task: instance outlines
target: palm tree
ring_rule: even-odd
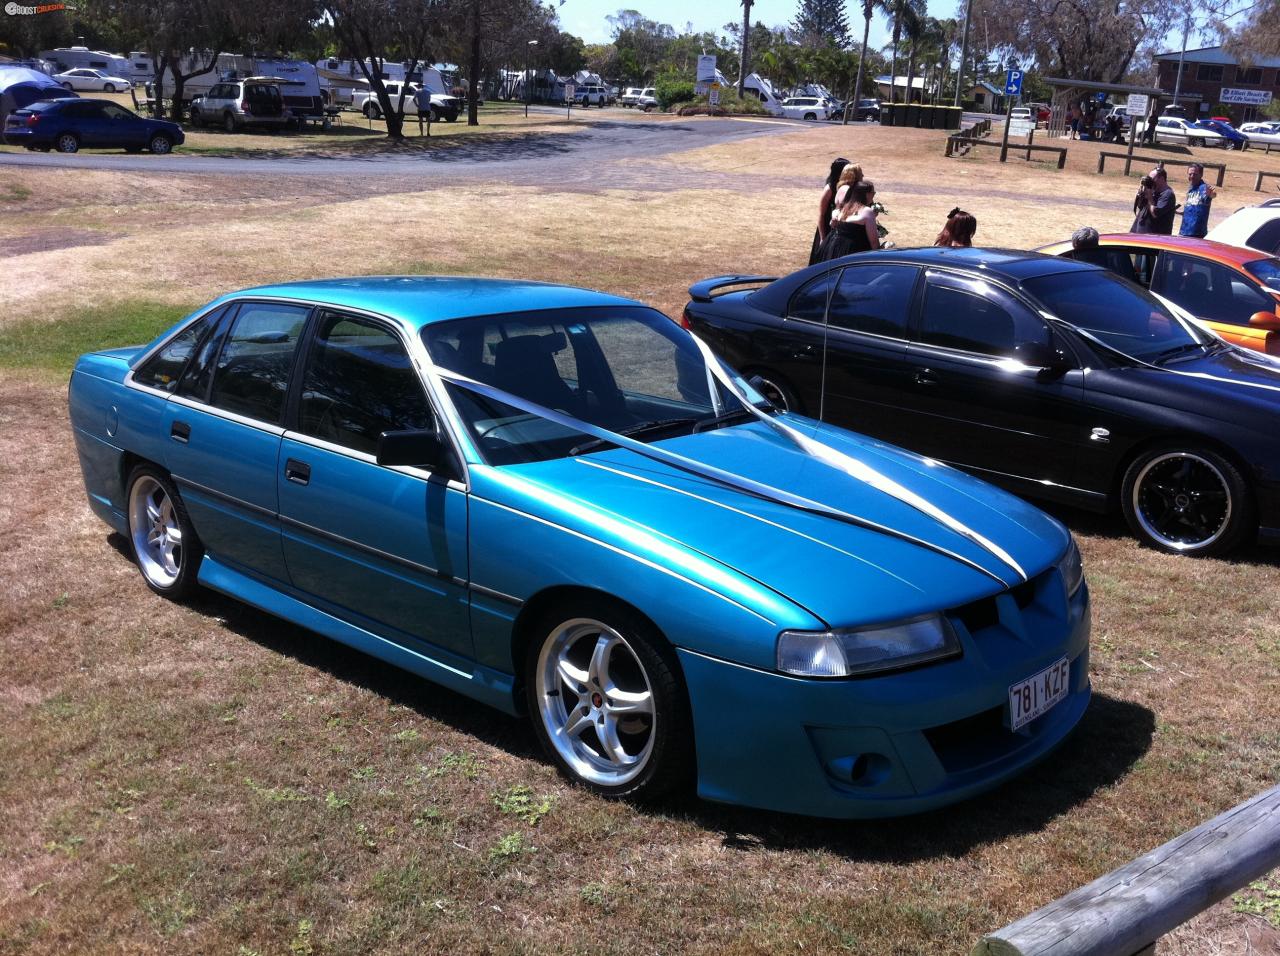
[[[851,99],[853,104],[855,110],[858,100],[861,96],[865,69],[865,65],[871,21],[877,5],[877,0],[862,0],[862,8],[864,19],[864,34],[862,40],[856,79]],[[847,125],[850,107],[847,102],[844,111],[843,123]]]
[[[891,43],[892,51],[890,75],[890,106],[895,102],[896,86],[896,71],[898,59],[898,47],[901,39],[904,17],[908,16],[913,0],[877,0],[877,6],[892,20],[892,39]]]
[[[741,54],[738,83],[738,94],[739,98],[743,97],[745,80],[748,74],[750,19],[750,9],[754,0],[741,0],[744,11],[741,44]]]
[[[902,29],[910,43],[905,97],[908,104],[912,101],[913,84],[919,44],[924,36],[926,27],[925,0],[903,0],[901,18]]]

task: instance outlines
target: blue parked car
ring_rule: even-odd
[[[829,817],[885,816],[929,809],[987,790],[1048,754],[1080,720],[1089,699],[1089,595],[1075,543],[1060,524],[1024,502],[939,463],[773,407],[686,331],[653,309],[606,294],[530,282],[424,277],[373,277],[279,285],[237,292],[210,303],[148,345],[81,356],[69,384],[70,414],[91,508],[131,542],[146,585],[177,599],[203,584],[515,715],[526,712],[549,755],[567,776],[606,796],[653,796],[694,783],[706,799]]]
[[[1249,137],[1234,128],[1231,123],[1215,119],[1208,119],[1189,124],[1193,127],[1213,131],[1223,138],[1221,144],[1227,150],[1242,150],[1248,147]]]
[[[81,148],[122,148],[129,152],[139,152],[145,149],[157,154],[166,154],[186,139],[180,126],[170,122],[144,118],[111,101],[77,98],[40,101],[9,113],[4,124],[4,141],[10,145],[21,145],[33,150],[75,153]]]

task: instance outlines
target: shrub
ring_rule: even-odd
[[[695,100],[694,84],[686,80],[668,77],[663,77],[658,79],[655,85],[655,96],[662,111],[669,111],[674,105]]]

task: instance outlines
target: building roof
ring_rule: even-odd
[[[981,80],[974,84],[975,89],[980,88],[985,90],[996,96],[1005,96],[1004,90],[985,80]]]
[[[1185,61],[1200,64],[1235,65],[1240,63],[1241,59],[1228,53],[1222,46],[1215,46],[1185,51]],[[1251,57],[1251,65],[1255,67],[1280,68],[1280,57],[1270,56]],[[1175,51],[1160,53],[1154,56],[1155,61],[1177,61],[1181,51]]]

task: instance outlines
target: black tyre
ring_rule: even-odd
[[[224,130],[228,133],[237,133],[239,126],[234,115],[228,112],[224,116],[223,124]]]
[[[130,542],[141,573],[148,587],[158,594],[176,600],[185,598],[196,588],[199,566],[203,556],[202,546],[170,477],[163,471],[149,464],[134,467],[127,481],[127,515]]]
[[[64,153],[77,153],[80,147],[78,136],[75,133],[65,132],[60,134],[56,137],[55,144],[57,151]]]
[[[780,410],[803,414],[801,404],[794,391],[782,376],[768,369],[757,369],[744,373],[744,377],[773,405]]]
[[[149,151],[157,155],[164,155],[170,153],[173,147],[173,143],[170,137],[165,134],[155,134],[150,139],[148,145]]]
[[[1246,479],[1232,463],[1211,450],[1190,445],[1170,444],[1147,450],[1135,458],[1126,471],[1122,483],[1121,504],[1130,529],[1142,542],[1165,552],[1195,556],[1213,556],[1227,553],[1254,530],[1254,511]]]
[[[1194,137],[1189,139],[1189,145],[1193,147],[1204,147],[1204,139],[1199,137]]]
[[[107,93],[112,93],[116,92],[116,88],[114,84],[106,83],[103,88],[103,91]]]
[[[687,695],[677,659],[670,645],[649,623],[628,608],[602,598],[587,598],[542,616],[536,621],[526,660],[526,693],[530,716],[540,742],[557,767],[571,779],[606,797],[655,798],[686,786],[692,780],[695,757],[692,722]]]
[[[816,121],[817,117],[815,113],[806,113],[802,118],[806,121]]]
[[[69,82],[63,82],[61,84],[64,89],[69,90],[73,90],[73,85]]]
[[[366,118],[371,120],[378,119],[380,114],[379,108],[373,102],[366,102],[363,111]]]
[[[206,124],[204,118],[198,109],[192,108],[189,113],[189,119],[192,126],[198,128],[203,128]]]

